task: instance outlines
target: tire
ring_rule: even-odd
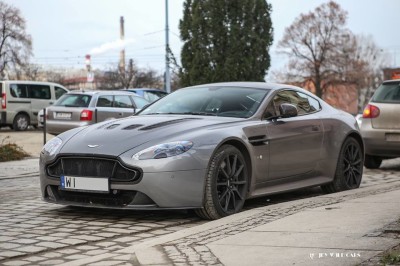
[[[324,193],[332,193],[347,190],[354,189],[359,187],[361,182],[363,170],[363,163],[364,158],[362,150],[360,145],[354,138],[348,137],[344,142],[340,151],[334,178],[333,182],[326,185],[321,186]]]
[[[27,130],[28,127],[30,123],[30,119],[29,118],[26,114],[17,114],[14,119],[13,124],[13,129],[16,131],[23,131]]]
[[[239,212],[242,208],[247,195],[248,183],[248,174],[246,162],[241,152],[233,146],[229,145],[224,145],[218,149],[211,159],[207,173],[206,179],[204,200],[202,209],[196,209],[195,213],[199,216],[204,219],[212,220],[217,219]]]
[[[382,158],[378,157],[379,156],[366,155],[365,157],[364,166],[369,169],[378,169],[380,166],[382,162]]]

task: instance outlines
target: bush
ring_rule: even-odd
[[[0,162],[3,162],[15,160],[20,160],[28,156],[29,156],[21,147],[14,143],[11,143],[7,142],[6,144],[6,140],[10,137],[8,136],[1,140],[0,147]]]

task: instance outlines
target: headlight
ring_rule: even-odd
[[[156,145],[141,151],[133,155],[132,158],[136,160],[157,159],[170,157],[178,155],[183,153],[189,150],[193,145],[194,144],[190,141],[175,141],[177,142],[173,142]]]
[[[60,146],[61,146],[62,142],[62,140],[60,138],[56,137],[52,139],[45,144],[42,151],[46,151],[50,156],[55,154],[55,153]]]

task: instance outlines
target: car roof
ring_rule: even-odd
[[[131,91],[155,91],[163,93],[168,93],[160,89],[152,88],[126,88],[128,89],[124,89],[122,90]]]
[[[21,80],[0,80],[0,82],[11,83],[29,84],[35,84],[39,85],[43,84],[48,85],[54,85],[64,87],[62,84],[55,83],[53,82],[41,81],[37,81]]]
[[[111,90],[105,91],[100,91],[96,90],[86,91],[74,90],[76,91],[71,91],[67,94],[77,94],[94,95],[127,95],[132,96],[132,94],[128,92],[120,91],[109,91]]]
[[[213,87],[228,86],[241,87],[256,88],[270,90],[276,90],[284,88],[301,89],[301,88],[296,86],[285,84],[276,83],[258,82],[222,82],[220,83],[215,83],[205,84],[189,87],[187,88],[206,87]]]

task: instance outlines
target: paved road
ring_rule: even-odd
[[[157,212],[143,211],[122,211],[65,207],[46,203],[40,200],[38,176],[0,179],[0,265],[50,265],[68,263],[102,254],[113,253],[112,259],[102,261],[102,265],[130,265],[131,254],[123,249],[129,246],[186,228],[205,223],[190,212],[180,211],[161,211]],[[362,187],[373,186],[377,184],[388,183],[396,181],[400,178],[400,159],[386,161],[380,170],[365,170]],[[265,197],[248,201],[244,209],[249,209],[302,198],[315,196],[322,194],[318,188],[314,188],[270,197]]]

